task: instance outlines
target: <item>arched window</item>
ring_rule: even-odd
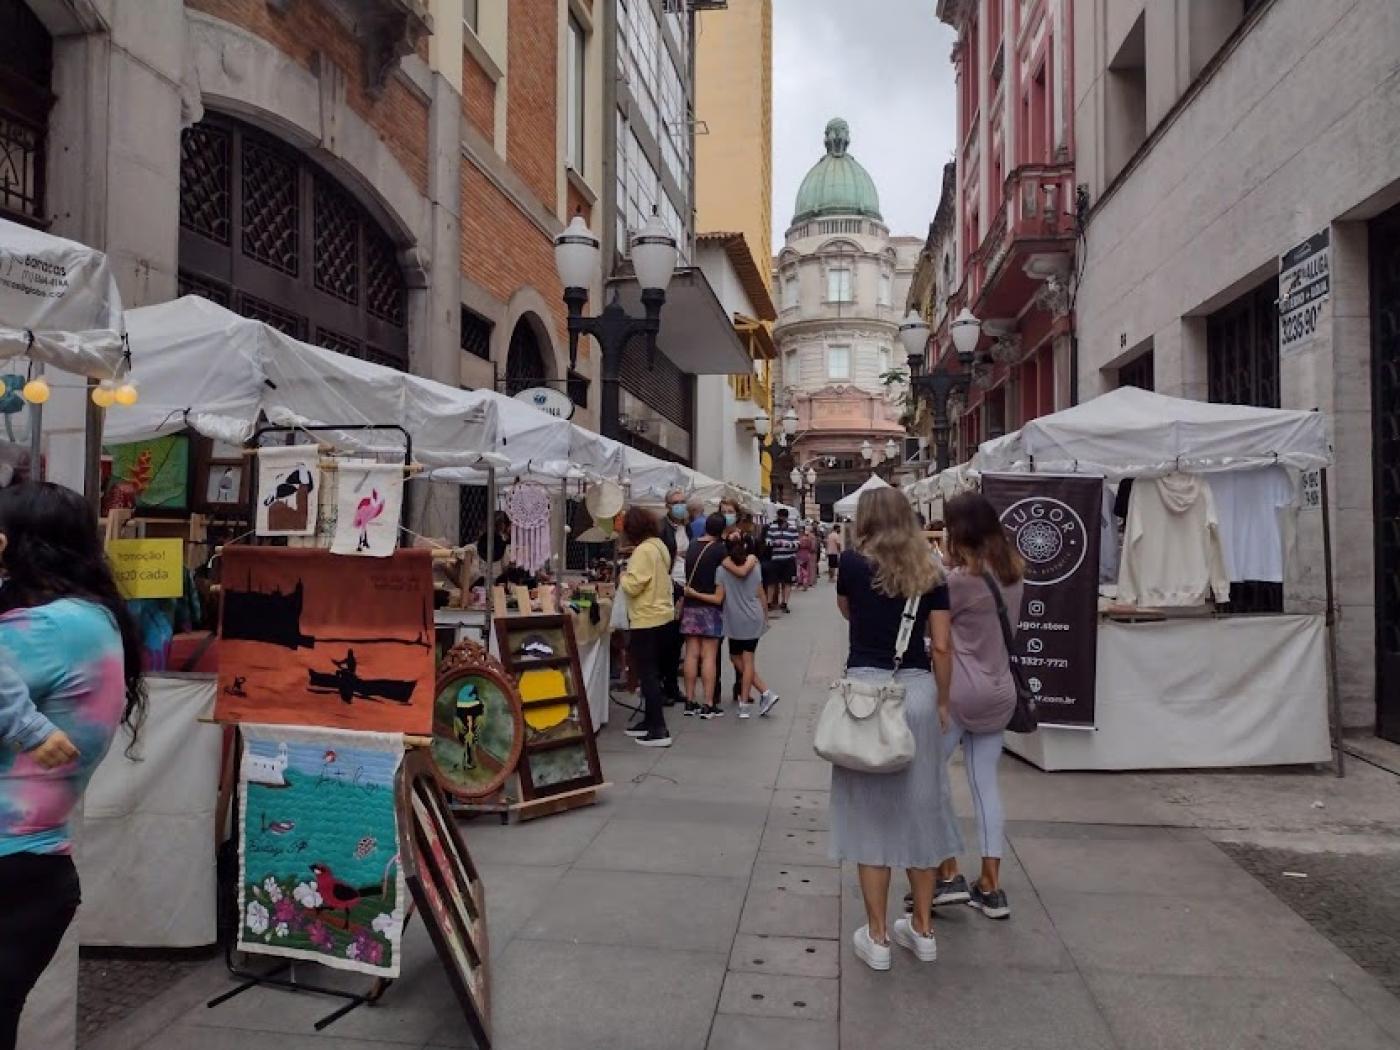
[[[534,386],[545,385],[545,380],[551,379],[535,328],[527,314],[518,320],[512,334],[507,357],[504,392],[509,396],[513,396],[520,391]]]
[[[208,114],[203,121],[184,131],[181,139],[179,294],[197,294],[298,338],[357,358],[407,369],[406,288],[395,243],[369,212],[330,175],[288,145],[255,128],[223,115]]]
[[[45,220],[45,162],[48,116],[54,97],[50,89],[52,73],[52,40],[44,25],[22,0],[0,0],[0,217],[35,226]]]

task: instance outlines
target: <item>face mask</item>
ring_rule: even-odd
[[[685,504],[672,504],[670,507],[670,514],[673,519],[684,521],[687,515],[687,510]]]
[[[724,515],[725,525],[731,527],[735,525],[737,521],[737,515],[728,513]]]

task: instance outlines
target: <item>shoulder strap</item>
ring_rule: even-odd
[[[900,625],[895,645],[894,664],[895,671],[899,670],[912,638],[917,619],[917,611],[922,595],[916,595],[907,599],[902,611]]]
[[[1009,621],[1007,608],[999,587],[990,573],[984,570],[982,577],[993,597],[997,610],[1005,646],[1009,659],[1014,659],[1013,639]]]

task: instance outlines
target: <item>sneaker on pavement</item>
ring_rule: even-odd
[[[691,701],[685,701],[683,712],[683,716],[690,717],[699,714],[702,710],[701,706]]]
[[[902,917],[895,921],[892,932],[892,940],[896,943],[912,952],[921,962],[934,962],[937,958],[937,949],[936,940],[931,932],[926,936],[919,933],[913,927],[911,919],[907,917]]]
[[[764,718],[769,714],[775,705],[779,702],[780,698],[776,693],[770,690],[766,692],[762,695],[759,707],[759,715]]]
[[[738,706],[738,717],[741,719],[749,719],[751,716],[751,710],[754,705],[750,702],[740,702]]]
[[[634,738],[639,745],[646,747],[659,747],[663,748],[672,746],[672,738],[667,730],[652,730],[643,736]]]
[[[723,708],[720,704],[716,703],[709,708],[709,717],[716,718],[725,716],[725,712]]]
[[[703,720],[712,720],[715,716],[715,709],[706,705],[698,705],[696,716]]]
[[[881,945],[875,942],[870,933],[868,925],[858,928],[853,937],[853,944],[856,955],[872,969],[878,971],[888,971],[891,965],[891,950],[888,944]]]
[[[975,882],[970,886],[970,897],[968,905],[982,912],[988,918],[1000,920],[1009,919],[1010,913],[1008,898],[1004,889],[982,890],[979,883]]]
[[[627,727],[624,731],[627,736],[634,738],[638,738],[646,736],[649,732],[649,727],[640,724],[639,725]]]
[[[949,880],[936,880],[933,904],[939,906],[970,902],[971,896],[966,877],[959,873]]]

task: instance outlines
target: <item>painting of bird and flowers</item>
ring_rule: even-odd
[[[398,846],[395,786],[404,744],[400,734],[354,733],[298,727],[243,724],[244,753],[240,771],[240,857],[238,950],[313,961],[330,967],[394,978],[400,971],[400,946],[408,897]]]

